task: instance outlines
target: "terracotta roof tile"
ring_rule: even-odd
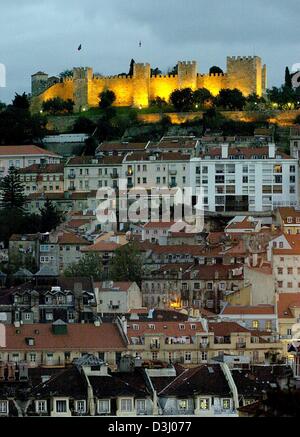
[[[295,307],[300,308],[300,292],[296,292],[294,293],[282,293],[278,294],[277,301],[277,310],[278,318],[294,318],[293,314],[292,313],[291,308]]]
[[[69,324],[67,327],[67,335],[54,335],[52,329],[52,325],[46,324],[23,325],[17,329],[12,325],[6,325],[6,346],[5,350],[23,351],[44,350],[51,351],[82,350],[86,351],[97,350],[102,350],[106,351],[115,350],[125,350],[125,345],[116,325],[111,323],[103,323],[100,327],[90,324]],[[35,338],[35,346],[27,345],[25,338]],[[20,331],[19,335],[16,331]],[[39,334],[35,333],[38,330]]]
[[[58,243],[61,245],[90,245],[90,243],[88,241],[81,237],[71,232],[63,232],[63,234],[58,236]]]
[[[222,311],[222,315],[241,315],[239,314],[248,315],[274,315],[275,313],[275,309],[274,305],[260,305],[256,306],[226,306],[223,312]]]
[[[14,156],[23,155],[40,155],[51,156],[59,158],[61,156],[51,151],[46,150],[34,145],[22,145],[2,146],[4,145],[0,146],[0,156],[11,156],[16,155]]]

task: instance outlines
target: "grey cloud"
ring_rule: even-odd
[[[30,75],[37,70],[44,70],[52,74],[57,74],[63,70],[80,64],[93,66],[96,71],[106,74],[114,74],[128,70],[129,62],[132,57],[139,61],[147,61],[164,69],[175,64],[180,59],[194,59],[198,61],[200,72],[206,72],[213,63],[225,67],[227,55],[260,55],[267,64],[269,72],[269,85],[280,85],[283,79],[285,66],[300,62],[300,57],[297,33],[300,4],[298,0],[291,0],[287,3],[277,0],[254,0],[250,1],[228,0],[134,0],[88,0],[84,2],[80,0],[2,0],[0,14],[0,62],[5,63],[7,70],[7,89],[0,88],[0,100],[10,100],[15,91],[30,91]],[[77,53],[78,43],[83,43],[83,52]],[[137,46],[140,39],[143,43],[142,49]]]

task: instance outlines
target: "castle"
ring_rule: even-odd
[[[105,77],[94,75],[92,68],[73,68],[73,77],[62,80],[56,77],[50,77],[42,71],[32,75],[32,111],[37,112],[41,110],[43,101],[56,97],[74,100],[76,113],[91,107],[97,107],[99,102],[99,94],[104,90],[109,89],[115,92],[116,97],[115,106],[148,107],[150,101],[159,96],[167,101],[174,90],[189,87],[193,90],[200,88],[207,88],[213,95],[217,95],[222,88],[237,88],[246,96],[254,92],[260,96],[266,92],[267,72],[266,65],[263,65],[260,56],[253,57],[227,57],[227,72],[223,74],[198,74],[197,62],[178,62],[178,73],[166,75],[151,75],[151,64],[135,63],[132,76],[125,75]]]

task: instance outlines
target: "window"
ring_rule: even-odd
[[[205,398],[200,398],[199,401],[199,409],[202,410],[209,410],[210,408],[210,404],[209,399]]]
[[[121,399],[121,411],[124,412],[132,412],[133,410],[133,400],[131,399]]]
[[[57,400],[56,403],[56,412],[61,413],[66,413],[67,411],[67,401],[65,400]]]
[[[145,412],[146,410],[146,400],[137,400],[137,404],[136,402],[137,408],[137,412]]]
[[[283,288],[283,281],[278,281],[278,288]]]
[[[80,400],[75,402],[75,411],[78,413],[85,413],[86,411],[86,401],[84,400]]]
[[[101,399],[103,400],[98,400],[98,414],[109,414],[110,412],[110,400],[105,400]]]
[[[192,359],[192,354],[190,352],[186,352],[185,355],[185,362],[187,363],[191,363]]]
[[[279,268],[277,269],[278,275],[283,275],[283,268]]]
[[[288,282],[287,286],[289,289],[293,288],[293,283],[292,282]]]
[[[223,399],[222,401],[223,409],[225,410],[229,410],[231,406],[231,400],[229,399]]]
[[[208,356],[207,352],[202,352],[201,355],[201,360],[203,361],[207,361]]]
[[[181,410],[188,410],[189,406],[189,404],[188,400],[179,400],[178,403],[178,409]]]
[[[31,319],[31,314],[29,313],[25,313],[25,320],[27,320],[27,321]]]
[[[255,320],[253,321],[252,322],[252,328],[255,329],[259,329],[259,321]]]
[[[35,363],[36,361],[36,354],[35,353],[31,353],[29,357],[31,363]]]
[[[36,412],[39,413],[46,413],[47,411],[47,401],[45,400],[38,400],[40,401],[36,401],[35,406]]]
[[[288,275],[292,275],[293,273],[293,268],[289,268],[287,269],[288,271]]]

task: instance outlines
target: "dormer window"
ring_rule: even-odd
[[[139,325],[135,324],[133,326],[133,330],[137,330],[135,331],[139,330]]]
[[[154,330],[155,330],[155,325],[151,324],[147,325],[149,326],[149,329]]]
[[[185,325],[184,324],[180,324],[179,326],[179,330],[185,330]]]
[[[287,219],[287,223],[290,224],[294,223],[293,222],[293,218],[292,217],[288,217]]]

